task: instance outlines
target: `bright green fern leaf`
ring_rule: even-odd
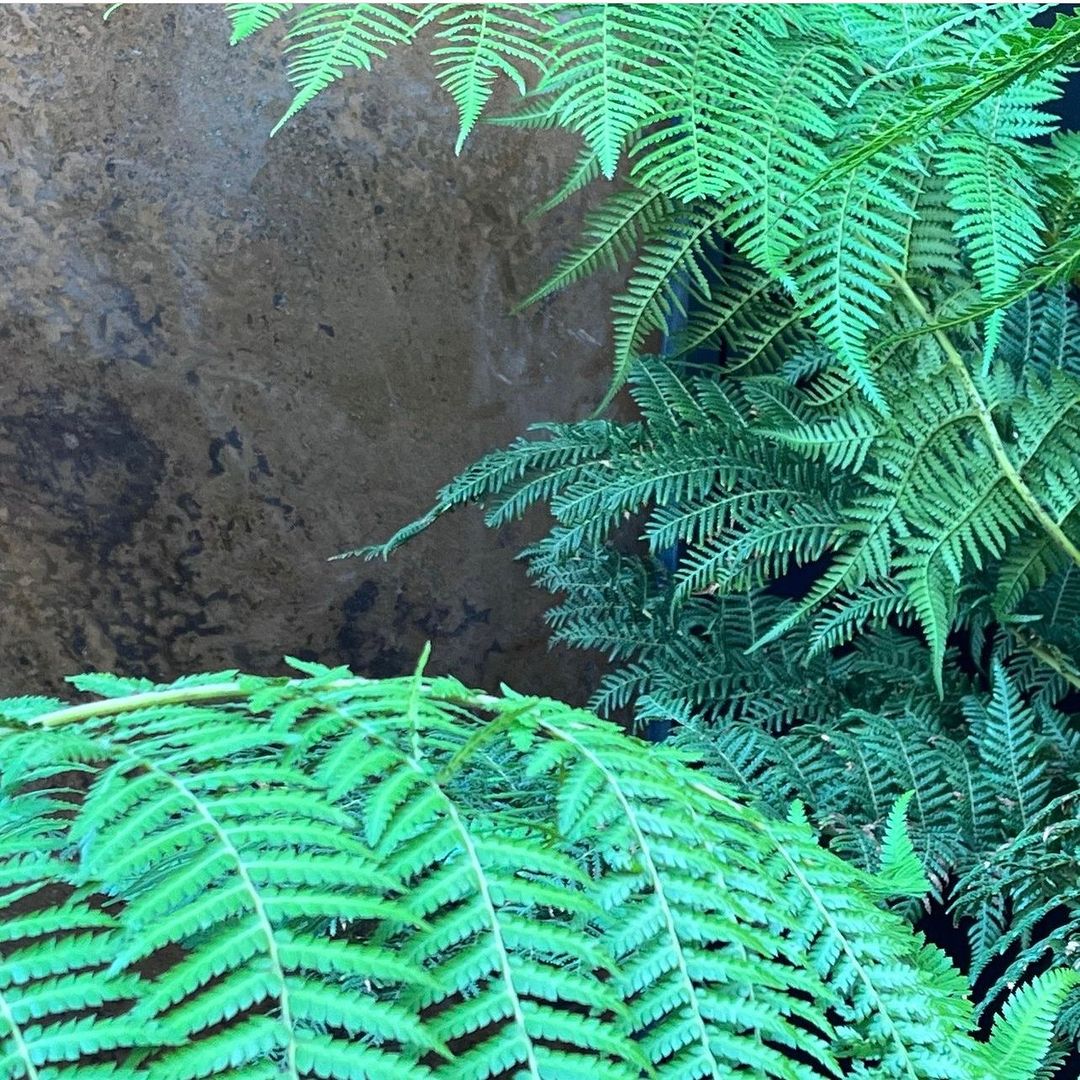
[[[349,68],[369,70],[374,59],[386,57],[388,48],[409,43],[418,29],[415,9],[403,4],[374,5],[361,4],[317,3],[303,6],[289,24],[287,53],[291,56],[288,71],[296,92],[292,102],[271,133],[275,133],[325,89],[341,78]]]
[[[548,61],[548,53],[536,39],[537,14],[519,5],[482,4],[458,9],[444,17],[437,37],[441,43],[433,52],[438,64],[440,81],[453,97],[459,109],[460,122],[455,151],[459,153],[490,98],[495,80],[500,73],[509,77],[523,95],[526,91],[526,81],[517,66],[525,63],[543,72]]]
[[[224,5],[233,29],[229,41],[230,45],[235,45],[268,26],[294,8],[292,3],[269,3],[253,4],[236,3]]]
[[[1,736],[0,901],[21,909],[0,940],[0,1062],[16,1080],[112,1075],[128,1080],[284,1076],[325,1080],[502,1077],[726,1077],[736,1071],[801,1080],[879,1068],[916,1079],[981,1080],[984,1068],[1029,1077],[1046,1050],[1040,1038],[1058,1000],[1041,984],[1016,1000],[994,1042],[978,1044],[962,977],[877,899],[917,885],[898,807],[891,816],[884,877],[858,871],[821,848],[802,817],[769,820],[665,751],[652,751],[592,716],[543,699],[477,694],[451,679],[372,681],[306,664],[306,678],[197,680],[55,710]],[[89,790],[78,794],[55,788],[75,760],[90,767]]]

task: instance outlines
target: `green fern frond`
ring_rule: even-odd
[[[1001,296],[988,300],[980,300],[962,307],[954,314],[948,313],[918,326],[891,334],[885,338],[881,345],[882,350],[893,348],[929,334],[934,334],[969,326],[1022,302],[1043,290],[1050,290],[1074,280],[1080,273],[1080,221],[1069,223],[1048,247],[1044,255],[1033,265],[1025,269],[1016,285]]]
[[[977,111],[965,129],[942,138],[940,170],[948,179],[952,208],[959,212],[952,227],[965,242],[979,285],[988,297],[1001,297],[1014,286],[1025,268],[1034,262],[1040,250],[1043,223],[1038,211],[1039,195],[1031,174],[1038,174],[1039,159],[1019,140],[1047,134],[1047,116],[1035,108],[1053,95],[1052,88],[1024,86],[1009,95],[1001,95]]]
[[[616,268],[632,256],[642,239],[662,234],[674,211],[670,200],[658,191],[643,187],[632,187],[610,197],[586,217],[582,241],[575,250],[564,257],[546,281],[516,305],[517,310],[523,309],[605,267]]]
[[[601,176],[598,156],[593,149],[586,147],[580,153],[573,166],[569,169],[565,178],[556,191],[529,213],[528,220],[534,220],[548,213],[564,202],[578,191],[586,187]],[[520,307],[527,306],[523,300]]]
[[[685,329],[675,336],[672,351],[674,358],[692,353],[701,348],[718,349],[722,344],[727,355],[726,370],[755,373],[759,370],[776,371],[806,344],[810,334],[802,321],[800,313],[772,278],[738,261],[726,261],[719,272],[717,284],[708,298],[698,297]]]
[[[1052,27],[1038,28],[1028,25],[1019,30],[1010,25],[1004,34],[992,36],[975,50],[980,62],[963,66],[955,60],[942,72],[961,80],[944,79],[923,95],[924,99],[918,108],[905,110],[901,119],[849,150],[816,180],[817,184],[835,180],[871,161],[879,155],[916,140],[969,112],[987,100],[1030,77],[1072,65],[1080,55],[1080,18],[1060,15]],[[990,55],[983,55],[987,44],[993,47]]]
[[[1017,1077],[1029,1075],[1047,1055],[1051,1045],[1055,1020],[1067,995],[1080,983],[1080,974],[1074,971],[1054,970],[1040,975],[1019,990],[1006,1006],[1002,1016],[995,1021],[989,1042],[983,1052],[987,1069],[999,1077]]]
[[[135,977],[105,978],[116,945],[117,922],[111,914],[73,896],[64,887],[64,835],[56,817],[61,800],[31,792],[0,795],[0,1072],[11,1080],[40,1080],[45,1076],[70,1076],[67,1066],[70,1061],[121,1055],[165,1037],[163,1032],[132,1020],[124,1010],[142,989]],[[121,1067],[111,1074],[123,1080],[132,1074]]]
[[[993,695],[987,704],[971,699],[965,704],[965,713],[971,726],[971,738],[988,771],[998,777],[997,798],[1004,808],[1002,819],[1006,835],[1015,835],[1022,831],[1045,806],[1050,788],[1046,771],[1044,741],[1036,732],[1034,712],[1025,706],[999,664],[995,664],[993,671]]]
[[[459,153],[490,98],[495,80],[500,74],[507,75],[523,96],[526,92],[526,82],[518,67],[523,64],[544,71],[551,57],[538,39],[538,30],[543,27],[543,10],[515,5],[489,3],[451,11],[442,19],[436,38],[442,43],[431,52],[438,65],[440,81],[454,99],[459,111],[459,131],[454,152]]]
[[[124,1080],[287,1075],[295,1078],[560,1076],[721,1075],[748,1068],[761,1077],[813,1079],[877,1063],[914,1078],[977,1079],[983,1058],[1048,1020],[1045,1001],[1029,1021],[1024,997],[998,1044],[979,1047],[961,977],[879,900],[920,886],[897,808],[890,817],[884,872],[868,876],[820,848],[802,818],[769,819],[683,765],[677,753],[646,748],[593,716],[543,699],[478,694],[450,678],[373,681],[306,664],[307,678],[202,680],[40,714],[33,729],[3,736],[0,896],[37,909],[0,935],[0,969],[16,973],[0,990],[0,1046],[9,1076],[24,1078],[94,1075],[104,1053]],[[40,813],[54,798],[33,789],[91,742],[97,755],[90,789],[61,816]],[[108,898],[108,913],[81,908],[40,885],[55,882]],[[73,1008],[85,1017],[41,1033],[18,1018]],[[20,952],[27,935],[51,946],[51,952]],[[42,847],[73,852],[72,860],[44,857]],[[1023,1037],[1023,1056],[1037,1062],[1039,1048]],[[137,967],[154,958],[154,976],[135,977]]]
[[[369,71],[374,58],[386,58],[389,46],[409,44],[418,28],[416,9],[405,4],[356,4],[316,3],[302,7],[289,25],[286,53],[292,57],[288,69],[289,77],[296,90],[294,98],[271,132],[275,134],[319,94],[345,75],[349,67]]]
[[[654,115],[668,71],[652,62],[657,53],[676,53],[693,11],[670,5],[645,8],[617,5],[579,6],[566,4],[557,9],[557,20],[543,40],[556,57],[547,73],[538,84],[537,93],[549,96],[562,126],[581,133],[587,145],[596,152],[603,176],[612,179],[629,136]]]
[[[761,102],[772,96],[760,86],[786,67],[792,98],[807,88],[801,80],[815,75],[814,65],[788,67],[774,54],[785,43],[772,41],[761,25],[770,23],[770,14],[760,9],[728,7],[671,8],[664,18],[674,23],[668,30],[671,40],[686,42],[673,71],[674,81],[659,96],[659,111],[644,124],[649,130],[634,145],[632,174],[645,184],[662,189],[675,199],[689,202],[702,197],[723,198],[755,189],[754,178],[745,175],[746,159],[776,153],[770,164],[797,168],[798,154],[808,145],[800,140],[804,127],[782,134],[772,118],[762,116]],[[811,104],[799,119],[814,127],[821,116]],[[742,68],[737,78],[732,62],[737,55]],[[741,206],[735,216],[753,217]],[[770,169],[767,184],[776,182]]]
[[[721,236],[721,216],[706,204],[692,204],[678,211],[666,222],[664,231],[645,242],[624,293],[615,297],[612,304],[614,319],[615,368],[611,384],[597,411],[604,409],[625,381],[650,332],[662,330],[674,313],[685,314],[689,296],[707,301],[712,292],[710,277],[717,275],[717,254]]]
[[[851,81],[850,55],[837,45],[812,38],[804,41],[779,41],[767,69],[754,79],[746,112],[750,136],[752,171],[744,174],[736,197],[731,200],[731,227],[735,242],[747,259],[776,278],[787,278],[787,262],[803,237],[817,229],[821,204],[803,194],[809,179],[828,163],[826,147],[837,134],[835,114]],[[769,103],[777,101],[791,102],[792,106],[782,117]]]
[[[889,302],[888,271],[899,272],[905,257],[904,238],[912,215],[914,162],[904,156],[894,155],[850,173],[821,192],[823,211],[818,227],[791,261],[791,276],[806,300],[805,313],[868,400],[882,411],[886,407],[878,381],[869,368],[868,340],[880,325]],[[856,125],[873,125],[886,119],[896,102],[887,98],[882,101],[877,115],[857,118]]]
[[[224,6],[231,25],[230,45],[235,45],[268,26],[292,9],[293,3],[261,3],[257,4],[231,3]]]

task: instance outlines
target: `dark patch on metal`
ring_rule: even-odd
[[[144,434],[126,408],[114,399],[97,395],[77,402],[57,386],[40,392],[23,394],[13,409],[0,415],[0,489],[32,504],[49,519],[57,537],[106,561],[118,545],[132,543],[134,527],[156,502],[165,462],[164,452]]]
[[[11,101],[2,132],[0,226],[7,256],[0,263],[0,603],[0,693],[63,691],[62,675],[92,668],[162,679],[227,667],[281,673],[286,652],[376,675],[410,673],[425,639],[434,643],[430,671],[453,671],[475,686],[510,685],[581,700],[594,676],[580,653],[549,654],[541,614],[549,598],[530,586],[514,555],[544,527],[538,518],[492,533],[474,513],[453,514],[386,563],[327,562],[342,549],[385,538],[484,449],[508,441],[537,419],[587,416],[609,381],[608,280],[596,280],[515,318],[506,312],[576,234],[593,193],[540,223],[526,218],[577,157],[575,141],[555,133],[541,147],[524,132],[479,133],[468,153],[455,157],[456,111],[435,95],[435,67],[427,49],[395,51],[377,79],[348,78],[272,141],[267,134],[287,96],[277,41],[257,34],[240,53],[228,46],[217,10],[192,6],[131,7],[130,17],[104,26],[92,7],[18,5],[0,40],[0,65]]]

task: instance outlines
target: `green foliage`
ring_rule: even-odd
[[[232,26],[229,44],[235,45],[274,22],[292,9],[292,3],[273,3],[271,4],[230,4],[224,5]]]
[[[230,43],[234,45],[277,22],[284,21],[285,53],[291,56],[288,72],[296,95],[270,134],[274,134],[321,93],[352,70],[370,70],[374,61],[386,57],[391,48],[410,44],[432,22],[439,26],[433,50],[441,82],[459,107],[460,125],[458,152],[489,101],[496,78],[506,75],[523,94],[528,90],[522,70],[545,72],[551,55],[542,33],[554,20],[545,9],[513,4],[456,5],[452,4],[234,4],[225,5],[232,27]]]
[[[510,78],[522,94],[526,93],[526,84],[515,63],[526,63],[544,71],[549,55],[547,48],[535,39],[536,16],[519,5],[486,4],[466,7],[446,14],[436,38],[443,43],[432,51],[438,62],[440,80],[453,97],[459,109],[460,129],[455,149],[458,154],[490,98],[495,80],[501,74]]]
[[[537,501],[549,502],[557,524],[549,537],[529,553],[543,584],[562,590],[560,561],[609,539],[627,515],[645,515],[642,536],[653,556],[677,547],[681,558],[671,581],[673,602],[760,588],[798,567],[830,561],[791,611],[759,628],[747,647],[762,648],[801,621],[809,620],[808,655],[846,644],[856,633],[895,618],[917,621],[930,646],[934,672],[940,682],[948,633],[962,620],[961,583],[978,576],[999,620],[1026,619],[1017,609],[1072,563],[1052,533],[1045,532],[1023,497],[1028,492],[1055,520],[1072,528],[1080,498],[1075,466],[1080,450],[1080,330],[1075,308],[1059,293],[1031,299],[1005,321],[992,380],[935,366],[921,379],[918,354],[884,370],[881,385],[893,407],[884,418],[827,373],[793,385],[781,372],[748,374],[738,362],[732,375],[681,377],[673,366],[655,359],[639,364],[631,389],[643,420],[629,426],[597,421],[550,427],[547,440],[522,440],[486,458],[440,492],[435,514],[469,501],[489,501],[488,523],[498,525]],[[983,448],[983,417],[968,388],[1012,430],[999,460]],[[732,357],[745,346],[760,356],[756,324],[741,326],[738,314],[723,327]],[[393,550],[400,536],[376,552]]]
[[[409,43],[420,25],[413,16],[415,9],[403,4],[371,5],[332,4],[301,5],[289,25],[286,52],[292,56],[289,65],[289,77],[296,90],[294,99],[271,133],[275,133],[290,119],[350,68],[369,70],[374,59],[386,56],[388,47]],[[245,13],[235,13],[234,27]],[[233,40],[238,36],[234,28]]]
[[[555,519],[549,534],[523,554],[536,583],[563,597],[550,615],[555,642],[604,650],[615,663],[592,701],[601,712],[633,707],[638,724],[675,725],[677,740],[711,770],[778,808],[800,797],[837,850],[874,866],[894,799],[910,789],[913,837],[939,899],[1061,807],[1078,771],[1067,694],[1079,685],[1076,569],[1080,562],[1080,321],[1067,287],[1078,262],[1078,143],[1048,113],[1079,42],[1075,18],[1036,30],[1023,9],[925,6],[651,5],[544,9],[551,22],[536,32],[547,58],[521,113],[498,122],[578,131],[586,146],[552,205],[625,161],[626,182],[590,214],[581,243],[523,303],[539,300],[605,266],[631,264],[625,291],[613,300],[616,386],[628,375],[640,419],[550,424],[479,461],[441,491],[431,512],[367,554],[384,554],[455,506],[480,502],[494,527],[543,502]],[[958,896],[980,972],[992,948],[1011,949],[1012,979],[1036,958],[1022,950],[1026,911],[1050,912],[1063,893],[1016,879]],[[647,355],[658,330],[667,336],[665,358]],[[699,366],[703,350],[722,357],[715,369]]]
[[[495,527],[541,502],[552,511],[551,531],[522,554],[536,583],[562,597],[550,616],[555,642],[605,651],[614,663],[592,701],[603,713],[632,708],[636,723],[666,729],[703,766],[779,810],[798,797],[835,848],[869,868],[892,849],[889,808],[909,790],[913,841],[938,899],[968,921],[973,977],[992,987],[983,1006],[1050,956],[1075,966],[1080,903],[1075,866],[1076,702],[1080,665],[1080,318],[1071,289],[1080,272],[1080,141],[1052,113],[1066,77],[1080,60],[1080,20],[1073,14],[1035,28],[1030,7],[936,5],[653,4],[522,7],[505,36],[480,34],[477,14],[439,5],[422,14],[446,37],[455,18],[469,27],[443,76],[463,115],[458,148],[481,114],[495,72],[526,91],[521,109],[495,123],[577,132],[583,151],[545,210],[602,177],[622,179],[588,216],[581,240],[521,305],[545,298],[607,265],[625,270],[626,286],[612,301],[615,376],[601,410],[627,380],[638,418],[547,424],[473,465],[440,492],[432,511],[365,555],[384,554],[458,505],[480,502]],[[1042,1007],[1019,1000],[1009,1023],[1038,1019]],[[1068,1008],[1065,1029],[1080,1032],[1080,1009]]]
[[[1049,236],[1047,225],[1075,195],[1075,175],[1062,190],[1053,190],[1054,158],[1030,143],[1056,126],[1041,106],[1059,94],[1062,74],[1080,55],[1080,21],[1062,16],[1051,28],[1031,28],[1027,8],[922,5],[895,10],[867,5],[387,5],[312,4],[288,13],[285,5],[230,5],[235,41],[285,16],[297,94],[281,124],[351,67],[367,68],[390,47],[411,43],[423,26],[434,25],[440,77],[461,111],[459,149],[487,104],[494,78],[504,74],[528,99],[514,123],[561,127],[580,134],[587,148],[587,168],[610,178],[627,156],[634,185],[672,200],[660,220],[641,232],[628,293],[615,303],[616,387],[645,340],[678,305],[677,290],[688,282],[707,300],[711,294],[710,251],[720,235],[751,265],[781,283],[871,403],[885,409],[873,372],[872,342],[885,330],[898,293],[893,277],[904,276],[921,187],[945,180],[957,253],[935,303],[974,283],[979,288],[962,309],[965,324],[984,317],[1033,287],[1062,281],[1076,271],[1077,237]],[[612,209],[605,241],[622,258],[634,249]],[[558,272],[544,291],[574,279]],[[593,235],[604,238],[602,218]]]
[[[12,1080],[69,1077],[509,1077],[720,1077],[748,1069],[758,1076],[1031,1077],[1046,1053],[1054,1014],[1075,979],[1059,971],[1029,984],[1009,1006],[988,1044],[975,1041],[964,979],[881,903],[888,896],[919,894],[926,884],[903,825],[906,797],[890,813],[881,871],[858,871],[819,847],[797,807],[787,822],[763,816],[665,751],[653,753],[589,714],[543,699],[477,694],[450,678],[375,681],[299,663],[306,678],[265,679],[226,673],[153,688],[100,676],[73,681],[108,696],[64,709],[48,701],[0,703],[0,904],[6,912],[0,948],[0,1073]]]
[[[685,376],[655,358],[639,365],[630,387],[642,418],[633,424],[594,421],[542,427],[546,438],[522,439],[482,460],[443,490],[430,518],[465,502],[483,502],[489,524],[502,525],[538,501],[551,507],[555,523],[547,536],[524,553],[536,583],[565,598],[549,613],[555,642],[604,651],[618,664],[601,682],[591,704],[606,713],[634,704],[639,724],[675,722],[678,743],[711,771],[780,810],[794,797],[806,802],[835,850],[873,866],[893,801],[910,790],[913,837],[938,899],[1028,830],[1073,790],[1080,767],[1070,716],[1058,708],[1078,682],[1072,652],[1080,635],[1080,577],[1050,538],[1035,531],[991,456],[965,453],[981,430],[962,388],[935,367],[933,380],[909,373],[906,402],[884,419],[842,385],[847,413],[818,404],[821,380],[797,388],[777,374]],[[1075,480],[1077,312],[1061,291],[1033,297],[1010,311],[1001,328],[997,377],[986,392],[1014,430],[1010,456],[1064,522],[1074,514],[1080,486]],[[969,919],[977,972],[994,949],[1015,946],[1029,907],[1047,915],[1062,900],[1058,879],[1022,871],[991,892],[959,890],[956,910]],[[771,592],[797,567],[819,566],[801,597],[784,599]],[[617,550],[626,519],[639,523],[642,554]],[[951,610],[937,610],[931,589],[947,589]],[[756,324],[741,338],[762,357]],[[966,656],[948,646],[962,630]],[[1038,958],[1027,951],[1011,977]],[[919,627],[930,648],[909,632]],[[1069,960],[1061,939],[1055,955]]]

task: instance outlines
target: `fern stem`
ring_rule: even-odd
[[[156,775],[181,795],[213,832],[217,842],[234,865],[234,870],[249,898],[254,916],[264,936],[266,944],[266,955],[279,985],[278,998],[281,1022],[286,1032],[285,1063],[287,1074],[295,1080],[302,1080],[296,1059],[297,1047],[295,1025],[291,1009],[285,969],[281,961],[275,929],[267,911],[261,894],[253,879],[241,854],[219,821],[194,791],[177,776],[167,771],[150,759],[129,750],[123,755],[127,760]]]
[[[515,1023],[522,1035],[529,1076],[536,1080],[542,1079],[532,1037],[529,1031],[510,963],[510,958],[499,922],[498,910],[488,886],[487,877],[470,832],[453,801],[417,762],[415,767],[444,803],[447,814],[456,829],[472,870],[478,892],[489,916],[489,927],[499,960],[499,970],[511,1007]]]
[[[1025,482],[1010,459],[996,426],[990,409],[980,394],[960,353],[942,329],[934,327],[930,313],[905,278],[889,268],[889,274],[914,312],[930,327],[949,363],[961,381],[987,438],[988,446],[999,468],[1044,531],[1075,564],[1080,565],[1080,550],[1045,509]]]
[[[92,719],[116,715],[141,709],[184,704],[242,699],[249,695],[251,688],[238,681],[149,692],[102,699],[57,710],[34,717],[29,722],[34,726],[51,728]]]
[[[31,718],[27,723],[37,727],[53,728],[87,720],[107,717],[133,711],[174,705],[247,699],[251,693],[251,685],[240,680],[197,686],[173,688],[97,700],[56,710]],[[486,707],[501,704],[500,699],[482,693],[458,700],[451,694],[440,694],[438,699],[453,703]],[[353,686],[365,686],[378,681],[359,676],[323,684],[322,689],[340,690]],[[299,688],[308,683],[307,679],[285,679],[281,683]],[[420,693],[430,695],[432,690],[431,686],[422,686]]]
[[[1018,628],[1013,631],[1015,638],[1030,652],[1038,659],[1052,669],[1066,682],[1074,688],[1080,689],[1080,673],[1059,650],[1044,642],[1035,634],[1024,628]]]
[[[7,1033],[14,1044],[19,1062],[25,1070],[25,1080],[40,1080],[40,1074],[36,1067],[29,1047],[24,1039],[21,1027],[17,1022],[4,993],[0,993],[0,1017],[7,1025]]]

